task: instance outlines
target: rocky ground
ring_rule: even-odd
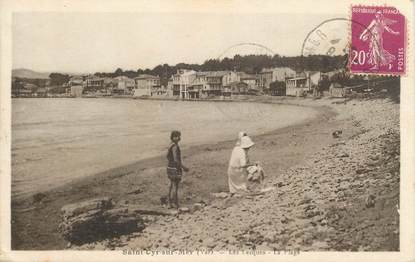
[[[370,100],[326,100],[309,102],[314,104],[327,105],[338,113],[336,118],[328,121],[337,121],[337,132],[325,146],[313,152],[309,152],[303,160],[280,173],[276,167],[268,170],[276,170],[267,174],[265,187],[273,187],[271,191],[261,194],[254,194],[246,196],[230,196],[226,193],[214,195],[213,200],[196,203],[187,203],[187,207],[169,216],[145,216],[146,228],[141,232],[75,247],[70,247],[76,249],[181,249],[194,250],[199,249],[220,250],[245,249],[268,250],[297,249],[303,251],[324,251],[328,250],[347,251],[399,251],[399,201],[400,159],[399,104],[387,99],[372,99]],[[295,139],[297,133],[291,132],[293,150],[301,150],[301,142]],[[330,137],[335,130],[329,130],[326,135]]]

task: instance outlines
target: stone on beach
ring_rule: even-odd
[[[85,201],[78,203],[70,204],[66,205],[61,209],[62,213],[63,216],[67,218],[73,217],[91,211],[91,212],[96,211],[101,211],[105,210],[110,209],[113,205],[111,198],[107,197],[102,197],[104,198],[99,198]]]
[[[222,192],[218,193],[212,193],[213,196],[217,198],[226,198],[230,195],[229,194],[225,192]]]

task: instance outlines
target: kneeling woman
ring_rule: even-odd
[[[230,158],[228,170],[228,174],[229,190],[231,194],[239,193],[243,193],[247,192],[247,167],[252,166],[249,164],[248,151],[254,144],[250,138],[243,132],[240,132],[238,141],[233,150]]]

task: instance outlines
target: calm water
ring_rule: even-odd
[[[235,139],[239,130],[244,130],[250,134],[259,134],[300,122],[316,113],[312,110],[294,106],[247,103],[184,102],[166,101],[152,101],[121,99],[13,99],[12,104],[12,195],[19,196],[46,190],[61,185],[74,179],[90,175],[150,157],[164,154],[169,142],[170,130],[177,129],[182,131],[182,145],[183,149],[191,145]]]

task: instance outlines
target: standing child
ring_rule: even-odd
[[[178,144],[181,139],[181,135],[180,131],[172,131],[170,138],[172,143],[170,145],[168,149],[167,157],[168,161],[167,170],[167,174],[170,181],[169,194],[168,192],[169,203],[169,207],[173,208],[173,203],[177,209],[179,207],[178,198],[178,190],[179,184],[181,180],[182,174],[182,170],[186,172],[188,171],[188,168],[183,165],[181,159],[181,153],[180,148]]]

